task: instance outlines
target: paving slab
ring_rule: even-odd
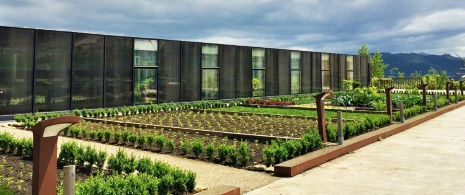
[[[248,195],[299,194],[465,194],[465,141],[465,106],[457,109],[426,122],[405,131],[372,144],[300,174],[291,178],[283,178],[270,184],[247,193]]]

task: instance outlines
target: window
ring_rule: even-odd
[[[330,71],[329,54],[321,54],[322,56],[321,55],[322,60],[321,64],[322,68],[322,88],[323,90],[327,90],[330,89],[330,76],[331,78]]]
[[[354,80],[354,76],[353,75],[354,69],[353,56],[347,56],[346,59],[346,80]]]
[[[265,59],[265,50],[263,49],[257,48],[253,48],[252,51],[252,94],[254,97],[257,96],[264,96],[265,72],[265,63],[264,65]]]
[[[202,46],[202,98],[208,100],[215,99],[219,99],[218,81],[219,83],[219,70],[218,59],[219,45],[214,45],[206,44]]]
[[[157,66],[157,58],[158,44],[157,40],[139,39],[135,39],[134,54],[134,66]]]
[[[300,64],[301,52],[296,51],[292,51],[290,57],[291,77],[291,94],[297,94],[301,93],[301,71]]]
[[[135,39],[134,42],[134,104],[144,104],[157,103],[157,91],[158,87],[157,82],[158,82],[157,77],[158,69],[157,58],[158,44],[157,40],[139,39]]]

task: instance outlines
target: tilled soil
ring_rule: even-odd
[[[15,194],[32,194],[32,180],[33,166],[32,159],[26,159],[22,157],[4,153],[0,151],[0,179],[1,183],[8,183],[10,189],[14,191]],[[80,181],[84,180],[89,177],[91,173],[83,169],[76,168],[76,173],[75,177],[76,181]],[[57,173],[57,187],[62,185],[64,171],[62,166],[58,166]]]

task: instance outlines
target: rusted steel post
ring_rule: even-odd
[[[459,84],[460,82],[460,87],[461,95],[464,96],[463,89],[463,82],[465,81],[460,81]]]
[[[428,83],[424,84],[421,84],[422,91],[423,95],[423,104],[427,110],[427,99],[426,92],[427,94],[426,87],[430,84]]]
[[[328,142],[326,128],[326,122],[324,106],[324,99],[327,97],[331,98],[332,96],[332,90],[327,90],[327,91],[320,93],[315,96],[316,102],[318,122],[318,126],[319,134],[322,139],[324,142]]]
[[[449,88],[451,83],[452,82],[448,81],[446,83],[446,95],[447,103],[450,103],[450,99]]]
[[[385,89],[386,97],[387,114],[390,116],[390,121],[392,124],[392,105],[391,90],[395,88],[395,86],[393,86]]]
[[[57,146],[58,134],[64,129],[79,122],[80,117],[76,116],[63,116],[38,122],[37,124],[32,127],[33,135],[33,166],[32,189],[32,195],[56,195],[57,191],[56,181],[57,173]]]

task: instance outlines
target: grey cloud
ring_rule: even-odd
[[[96,32],[108,34],[122,34],[130,36],[202,41],[277,48],[294,48],[340,53],[355,53],[361,44],[366,43],[374,52],[377,48],[385,52],[430,52],[438,54],[449,53],[461,53],[465,56],[465,42],[463,33],[465,26],[460,20],[465,17],[465,6],[461,1],[445,0],[440,2],[429,0],[413,0],[409,1],[397,0],[291,0],[287,1],[271,0],[236,0],[232,1],[204,0],[191,1],[183,0],[136,0],[132,1],[122,0],[107,0],[95,1],[91,0],[69,1],[47,0],[35,1],[20,0],[22,1],[0,1],[0,25],[58,29],[87,32]]]

